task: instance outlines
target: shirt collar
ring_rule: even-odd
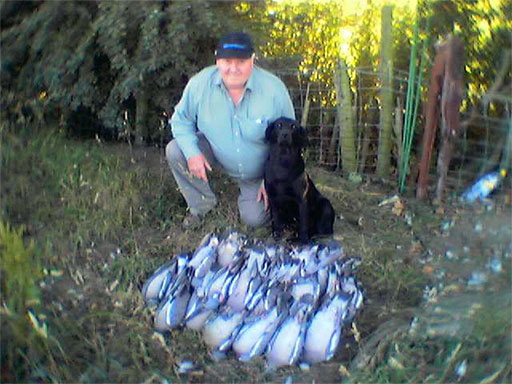
[[[254,66],[251,75],[248,80],[246,84],[246,89],[252,91],[254,86],[254,75],[255,69]]]
[[[220,87],[223,86],[222,79],[220,73],[217,68],[215,73],[214,82],[214,84]]]

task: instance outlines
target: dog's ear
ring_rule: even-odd
[[[307,133],[305,128],[297,124],[298,125],[293,125],[293,140],[296,145],[301,148],[305,148],[308,144]]]
[[[274,122],[270,124],[269,124],[265,132],[265,141],[269,143],[275,143],[277,140],[277,130],[276,123]]]

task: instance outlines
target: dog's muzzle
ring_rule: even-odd
[[[277,141],[278,145],[283,146],[291,146],[293,142],[293,138],[292,133],[282,133],[278,136]]]

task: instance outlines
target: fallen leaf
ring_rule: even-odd
[[[461,349],[462,347],[462,343],[458,343],[458,344],[451,353],[447,361],[449,363],[451,363],[456,357],[458,353]]]
[[[398,195],[395,195],[391,197],[384,200],[380,203],[378,205],[379,207],[382,206],[397,202],[399,199]]]
[[[118,285],[119,285],[119,281],[116,279],[109,287],[109,292],[113,292]]]
[[[352,328],[351,330],[353,335],[356,342],[359,343],[360,339],[360,334],[358,330],[355,322],[352,323]]]
[[[47,326],[45,322],[40,323],[36,315],[30,310],[27,313],[30,323],[38,335],[44,338],[48,338]]]
[[[414,255],[418,255],[422,253],[423,251],[423,247],[420,242],[413,242],[409,250],[409,254]]]
[[[339,370],[338,370],[340,374],[344,375],[342,376],[350,377],[350,373],[346,367],[342,364],[340,364]]]
[[[397,216],[399,216],[403,215],[405,207],[405,205],[400,201],[402,200],[397,200],[394,205],[391,212]]]
[[[43,268],[43,273],[48,276],[55,277],[59,277],[63,276],[64,272],[63,270],[53,269],[49,269],[45,268],[44,270]]]
[[[439,215],[443,215],[445,214],[445,210],[444,207],[439,206],[439,207],[436,208],[435,213]]]
[[[389,357],[388,363],[392,368],[396,369],[400,369],[400,370],[404,369],[404,367],[398,360],[391,356],[392,357]]]
[[[445,294],[452,293],[456,293],[461,291],[462,287],[458,284],[449,284],[451,285],[447,285],[443,290],[443,291]]]
[[[165,348],[167,347],[165,340],[162,334],[155,332],[154,332],[152,336],[152,340],[153,339],[159,343]]]
[[[480,383],[481,384],[489,384],[494,383],[504,370],[507,366],[507,364],[504,364],[502,368],[497,371],[493,374],[483,379]]]

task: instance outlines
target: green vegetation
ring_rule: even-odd
[[[215,2],[197,0],[192,5],[185,2],[67,2],[62,4],[51,1],[32,2],[10,1],[1,3],[1,23],[2,62],[0,68],[2,79],[2,102],[19,113],[21,109],[41,123],[61,123],[74,134],[92,136],[99,134],[117,138],[134,136],[139,141],[160,141],[164,135],[161,120],[164,114],[171,112],[188,78],[202,67],[213,63],[213,54],[217,38],[227,30],[242,29],[252,31],[263,57],[299,57],[300,80],[329,86],[330,96],[321,102],[334,103],[333,74],[340,57],[346,61],[348,67],[379,68],[381,9],[387,1],[362,2],[347,0],[311,1]],[[416,8],[420,22],[420,38],[425,39],[426,20],[431,19],[429,36],[432,43],[450,33],[461,34],[467,54],[466,75],[471,104],[489,89],[498,70],[495,63],[510,40],[510,2],[499,0],[414,2],[399,0],[394,2],[392,47],[395,71],[407,72],[413,25],[416,19]],[[368,104],[373,95],[362,95],[364,104]],[[432,60],[434,48],[431,43],[427,56]],[[359,80],[351,74],[352,87]]]
[[[349,382],[360,383],[373,382],[388,383],[423,382],[432,383],[461,381],[463,376],[466,382],[477,382],[484,383],[507,382],[511,374],[510,355],[512,326],[510,322],[510,316],[512,312],[511,299],[510,295],[498,295],[485,298],[483,305],[476,304],[475,297],[466,298],[473,301],[473,306],[477,308],[473,314],[472,331],[467,334],[448,336],[429,337],[410,332],[390,340],[384,349],[379,351],[376,358],[378,362],[372,370],[360,370],[351,378]],[[463,375],[460,368],[466,361],[467,367]]]
[[[395,206],[379,204],[396,192],[392,184],[352,183],[322,169],[311,168],[317,186],[333,203],[336,210],[335,237],[342,242],[347,255],[363,259],[358,274],[366,293],[364,310],[344,336],[346,342],[333,360],[304,372],[291,366],[268,374],[259,360],[245,365],[231,358],[215,363],[197,333],[179,329],[163,336],[152,332],[152,310],[141,301],[140,288],[149,274],[178,252],[192,250],[208,231],[236,228],[253,238],[268,238],[268,229],[251,230],[239,224],[236,202],[237,186],[218,173],[212,177],[220,208],[206,217],[202,229],[188,233],[179,227],[186,209],[163,157],[163,149],[132,144],[167,141],[164,112],[169,114],[189,76],[212,61],[216,38],[227,29],[253,30],[263,56],[298,57],[301,83],[331,86],[340,54],[350,69],[341,89],[347,101],[357,85],[362,92],[352,99],[364,113],[361,117],[342,112],[349,125],[379,121],[380,100],[377,76],[356,79],[349,67],[367,67],[371,73],[379,66],[381,0],[361,8],[356,1],[200,2],[96,2],[9,1],[0,3],[2,58],[1,66],[0,177],[0,302],[2,382],[240,382],[283,381],[289,374],[299,381],[407,382],[456,382],[456,368],[465,360],[469,365],[462,381],[511,382],[510,261],[489,283],[497,293],[490,298],[477,294],[466,296],[471,315],[464,334],[433,336],[408,332],[413,315],[428,320],[431,313],[423,314],[424,290],[442,270],[443,245],[459,238],[455,251],[471,246],[469,262],[459,260],[444,274],[455,277],[449,289],[464,291],[472,263],[478,261],[482,269],[491,253],[499,250],[509,262],[509,232],[500,240],[498,231],[509,228],[510,206],[499,204],[489,215],[504,221],[488,220],[482,233],[475,233],[472,220],[480,213],[447,206],[442,214],[427,206],[409,204],[401,199]],[[497,0],[419,2],[420,41],[426,38],[424,27],[430,19],[430,42],[453,31],[464,37],[468,58],[466,73],[470,98],[465,109],[490,87],[496,75],[498,58],[510,39],[510,2]],[[394,68],[403,71],[408,68],[415,4],[405,0],[394,4],[392,28]],[[443,222],[451,219],[469,223],[458,235],[447,236],[439,232]],[[317,119],[315,108],[336,100],[333,91],[320,101],[310,97],[309,123]],[[369,148],[356,149],[355,155],[342,151],[359,162],[358,171],[363,173]],[[186,376],[177,372],[180,361],[191,359],[199,369]],[[368,349],[371,360],[360,368],[351,366],[351,359]],[[371,339],[379,334],[384,335],[372,349]],[[503,72],[503,85],[510,81],[510,71]],[[489,116],[503,113],[490,105]],[[356,131],[353,135],[364,140],[366,133]],[[393,320],[391,331],[383,327]],[[350,369],[347,377],[340,365]],[[77,140],[77,135],[94,139]]]
[[[339,357],[308,372],[300,372],[298,368],[286,368],[267,374],[260,360],[245,365],[231,358],[220,362],[213,361],[197,333],[178,329],[163,337],[153,333],[152,312],[141,300],[140,287],[149,274],[178,252],[193,249],[208,231],[235,228],[254,238],[268,238],[267,229],[250,230],[238,223],[236,200],[237,186],[218,174],[211,178],[219,195],[219,209],[207,217],[202,229],[192,232],[183,231],[179,224],[186,210],[159,149],[131,148],[125,144],[109,144],[96,140],[83,142],[67,138],[59,131],[32,131],[18,127],[17,133],[4,128],[2,146],[2,215],[3,224],[1,228],[2,274],[2,381],[108,382],[180,380],[253,381],[283,380],[288,374],[299,375],[304,380],[340,380],[339,364],[349,367],[351,357],[385,321],[410,316],[422,300],[422,292],[429,280],[408,248],[415,242],[414,233],[422,234],[424,244],[436,241],[425,238],[441,226],[441,220],[425,207],[412,207],[417,216],[411,229],[401,217],[378,205],[392,190],[381,186],[354,186],[335,175],[321,170],[312,170],[317,185],[344,217],[335,222],[335,236],[341,240],[348,256],[361,256],[362,260],[358,276],[369,299],[354,328],[346,333],[347,347],[342,348]],[[390,382],[416,380],[454,381],[454,365],[465,359],[469,360],[468,377],[483,378],[498,373],[499,378],[509,377],[508,366],[503,365],[503,356],[509,355],[507,315],[511,312],[509,298],[505,302],[498,300],[478,309],[473,334],[459,338],[437,338],[397,337],[382,343],[373,366],[360,369],[350,368],[350,379],[356,382]],[[177,373],[180,361],[190,359],[201,369],[190,377]],[[459,342],[462,346],[454,362],[446,360]],[[490,361],[483,370],[478,367],[483,358]],[[418,366],[425,367],[418,373],[412,369]],[[21,260],[13,267],[12,260]]]
[[[487,112],[489,116],[507,119],[502,100],[508,97],[507,88],[502,85],[510,83],[510,69],[503,74],[496,62],[509,57],[512,25],[507,15],[511,12],[509,1],[496,0],[460,1],[373,1],[369,2],[342,0],[318,1],[285,0],[260,2],[241,2],[236,9],[256,33],[262,57],[271,59],[274,66],[286,73],[293,67],[298,69],[296,76],[288,80],[290,87],[297,89],[311,89],[308,107],[308,127],[312,136],[321,140],[318,157],[320,162],[336,167],[342,162],[344,176],[354,172],[351,150],[354,146],[359,171],[375,171],[380,178],[398,174],[395,169],[401,166],[402,179],[408,175],[409,163],[419,157],[417,144],[423,121],[421,113],[413,113],[420,104],[430,76],[430,65],[435,55],[435,45],[451,34],[457,34],[463,41],[465,56],[460,58],[464,63],[464,78],[465,98],[461,111],[471,116],[480,115],[482,97],[488,91],[491,102]],[[355,142],[347,147],[347,137],[342,144],[339,133],[346,128],[332,107],[339,101],[335,75],[340,58],[347,64],[353,104]],[[416,70],[409,82],[420,81],[417,91],[411,94],[417,101],[410,106],[405,127],[410,150],[404,153],[405,158],[401,159],[401,126],[403,122],[407,75],[410,65]],[[469,125],[466,141],[488,140],[481,127]],[[393,7],[393,17],[387,25],[388,36],[381,31],[383,9],[390,3]],[[410,55],[414,45],[413,39],[424,42],[421,57],[422,66]],[[303,106],[302,94],[295,102],[298,109]],[[503,140],[502,134],[499,139],[492,137],[493,146]],[[479,152],[477,147],[467,149],[468,154]],[[393,122],[397,140],[391,138]],[[413,28],[417,24],[418,34],[413,37]],[[296,64],[285,66],[291,57]],[[508,80],[496,82],[502,75]],[[383,139],[377,145],[375,137]],[[401,180],[401,192],[406,184]],[[388,67],[392,56],[393,65]]]
[[[42,273],[34,247],[33,241],[26,247],[23,241],[23,228],[14,229],[0,221],[0,268],[2,272],[1,289],[1,297],[3,302],[1,323],[3,332],[2,355],[2,366],[5,364],[11,372],[19,369],[16,363],[20,353],[26,353],[27,349],[36,344],[36,334],[37,330],[42,336],[46,336],[46,328],[36,328],[36,332],[32,332],[28,318],[26,317],[33,308],[38,308],[40,304],[40,291],[35,282],[41,277]]]
[[[126,144],[107,144],[98,140],[84,142],[68,138],[57,130],[32,131],[27,127],[17,126],[15,131],[4,124],[2,132],[1,159],[2,182],[1,186],[2,208],[0,235],[2,290],[1,294],[2,348],[2,381],[27,381],[37,380],[63,382],[127,381],[176,377],[176,356],[209,359],[197,334],[176,332],[168,338],[154,338],[149,310],[143,304],[139,289],[150,273],[179,251],[191,249],[203,237],[203,232],[189,233],[175,232],[185,213],[185,205],[174,184],[167,166],[155,152],[148,161],[145,150],[134,148],[132,152]],[[205,231],[237,223],[236,207],[232,206],[211,217]],[[222,189],[220,199],[225,205],[237,188],[221,178]],[[8,223],[25,226],[13,230]]]
[[[108,342],[123,343],[130,348],[134,343],[138,346],[128,356],[136,368],[143,359],[136,355],[145,351],[145,346],[151,339],[151,331],[141,316],[133,321],[129,308],[115,312],[108,309],[110,303],[127,302],[142,309],[136,286],[144,276],[167,258],[172,247],[152,246],[151,253],[141,249],[142,232],[168,229],[183,209],[179,208],[180,198],[166,175],[148,175],[144,163],[137,163],[124,147],[114,147],[94,141],[84,143],[64,137],[62,133],[52,130],[33,134],[26,130],[15,133],[4,128],[2,146],[2,221],[24,223],[27,229],[11,230],[8,224],[0,226],[2,289],[2,302],[7,304],[2,313],[2,367],[2,381],[20,381],[41,379],[47,381],[78,381],[96,381],[115,378],[101,366],[109,363],[104,350]],[[112,287],[112,282],[124,290],[115,301],[105,294],[105,287]],[[112,341],[106,330],[114,324],[119,327]],[[125,381],[130,379],[129,371],[122,371],[115,380]],[[91,298],[83,288],[96,289]],[[153,365],[161,360],[157,357],[152,357]],[[44,295],[40,303],[40,291]],[[87,308],[98,309],[90,312]]]
[[[19,314],[24,314],[29,307],[40,305],[40,292],[35,282],[42,276],[42,270],[39,264],[39,260],[36,256],[34,243],[32,240],[26,248],[23,239],[23,228],[13,229],[7,224],[0,222],[0,244],[2,248],[0,256],[1,267],[9,278],[2,282],[2,292],[5,296],[6,309]]]
[[[216,41],[223,31],[235,28],[232,5],[228,3],[199,0],[192,6],[186,2],[113,2],[109,1],[56,3],[52,1],[35,2],[11,1],[1,3],[2,24],[1,28],[2,56],[1,72],[3,88],[17,94],[13,103],[30,109],[29,114],[48,119],[53,117],[55,122],[63,121],[65,127],[75,134],[90,137],[98,134],[115,138],[135,136],[138,141],[159,141],[164,132],[160,131],[162,114],[170,111],[177,101],[188,78],[202,67],[212,64]],[[3,92],[2,98],[5,103],[10,102],[8,92]]]
[[[391,2],[382,0],[368,2],[345,0],[334,0],[313,2],[297,0],[286,0],[277,2],[242,2],[238,7],[239,13],[253,23],[253,28],[260,33],[260,48],[264,56],[300,56],[299,68],[305,79],[324,84],[332,84],[332,76],[340,56],[344,59],[349,67],[369,67],[374,70],[379,67],[379,48],[381,35],[381,8]],[[511,10],[510,2],[503,0],[482,0],[468,1],[462,0],[440,1],[397,1],[393,3],[393,53],[396,70],[408,71],[413,27],[417,15],[420,20],[420,39],[430,38],[431,44],[428,50],[428,57],[432,59],[435,53],[433,43],[451,33],[459,34],[463,40],[467,56],[466,67],[470,98],[472,102],[490,87],[498,70],[494,60],[488,58],[499,58],[504,47],[508,47],[511,38],[512,24],[507,16]],[[427,19],[431,20],[430,27],[426,32]]]

